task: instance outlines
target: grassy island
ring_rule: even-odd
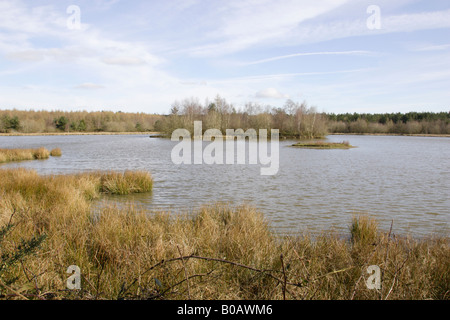
[[[294,147],[304,148],[313,149],[346,149],[355,148],[354,146],[350,145],[348,141],[345,141],[337,143],[329,142],[318,141],[316,142],[301,142],[291,145]]]
[[[0,149],[0,163],[17,161],[30,160],[35,160],[48,159],[50,155],[50,151],[42,147],[37,149]]]
[[[50,151],[43,147],[35,149],[0,149],[0,163],[31,160],[42,160],[47,159],[51,156],[55,157],[62,155],[61,149],[57,148]]]

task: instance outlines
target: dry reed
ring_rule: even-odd
[[[37,252],[0,275],[3,282],[11,281],[8,287],[0,285],[0,297],[7,299],[188,299],[328,299],[449,299],[450,254],[446,237],[417,240],[378,230],[377,224],[367,216],[355,217],[350,227],[350,240],[328,233],[313,239],[308,234],[293,238],[280,237],[271,229],[270,224],[258,210],[248,206],[212,205],[203,207],[193,214],[171,214],[164,212],[149,212],[132,206],[124,207],[104,206],[94,211],[92,199],[100,198],[102,192],[124,193],[149,191],[152,185],[151,176],[145,172],[114,173],[90,173],[60,176],[40,176],[36,172],[23,169],[0,170],[0,227],[12,220],[14,227],[7,235],[1,248],[2,254],[15,251],[16,244],[37,234],[46,234],[47,238]],[[79,266],[82,272],[82,290],[66,291],[67,268],[70,264]],[[370,290],[366,287],[367,269],[369,265],[378,265],[382,271],[382,286],[380,290]]]

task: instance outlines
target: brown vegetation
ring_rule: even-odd
[[[321,141],[317,141],[313,142],[299,142],[291,146],[295,147],[313,149],[345,149],[356,148],[347,141],[345,141],[338,143],[326,142]]]
[[[7,162],[17,161],[30,160],[40,160],[49,158],[50,152],[42,147],[37,149],[0,149],[0,163]]]
[[[259,210],[246,206],[213,205],[204,207],[192,215],[145,211],[132,206],[118,208],[105,205],[94,210],[92,199],[97,199],[102,191],[124,193],[124,182],[130,186],[129,192],[149,191],[152,184],[148,173],[134,173],[118,177],[118,173],[91,173],[61,176],[40,176],[34,171],[17,169],[13,170],[0,170],[0,250],[0,297],[6,299],[262,299],[449,299],[450,254],[447,238],[415,240],[408,237],[397,237],[392,231],[380,232],[375,221],[366,216],[355,217],[350,227],[350,237],[344,238],[331,232],[315,238],[305,235],[294,238],[278,237]],[[382,289],[370,290],[366,287],[367,269],[369,265],[378,265],[382,271]],[[72,264],[81,268],[82,290],[66,290],[67,269]]]
[[[186,99],[181,102],[176,102],[172,105],[171,114],[160,120],[155,123],[155,129],[170,136],[174,130],[180,128],[186,128],[193,134],[194,121],[202,121],[203,132],[209,129],[219,129],[224,135],[227,129],[243,129],[244,131],[251,128],[256,130],[265,129],[269,131],[272,129],[278,129],[282,137],[320,138],[325,136],[327,132],[326,123],[326,114],[318,113],[315,107],[309,107],[304,103],[298,103],[288,99],[282,109],[268,106],[264,107],[254,103],[247,103],[242,110],[237,110],[235,106],[229,103],[218,95],[213,102],[207,101],[202,105],[197,99]]]
[[[62,156],[62,150],[59,148],[54,148],[56,149],[52,149],[50,153],[50,155],[54,157],[58,157]]]

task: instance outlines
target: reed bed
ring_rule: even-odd
[[[59,176],[41,176],[33,171],[22,169],[0,170],[0,247],[0,297],[4,299],[272,299],[449,299],[450,253],[446,236],[420,240],[396,235],[393,230],[379,231],[376,221],[366,215],[356,216],[349,223],[349,234],[344,236],[328,232],[314,239],[306,234],[295,237],[280,237],[273,231],[261,212],[252,207],[214,204],[202,208],[193,213],[148,212],[132,205],[123,207],[105,206],[93,211],[93,199],[98,199],[104,193],[118,193],[145,192],[151,190],[151,176],[146,172],[119,173],[115,172],[99,172]],[[67,267],[75,264],[82,270],[81,290],[67,290]],[[367,267],[375,264],[381,268],[381,289],[370,290],[366,287]],[[4,259],[17,251],[23,254],[15,263]],[[18,247],[25,241],[26,246]]]
[[[51,153],[45,148],[41,147],[36,149],[0,149],[0,163],[16,161],[31,160],[37,160],[48,159]]]

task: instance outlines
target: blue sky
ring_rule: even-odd
[[[314,1],[292,0],[269,1],[265,0],[176,0],[160,1],[114,0],[46,0],[0,0],[0,109],[104,110],[168,114],[173,101],[193,97],[202,102],[219,94],[239,109],[248,101],[279,107],[288,99],[306,103],[326,112],[369,112],[450,111],[450,0],[423,1],[411,0],[318,0]],[[66,11],[72,5],[79,7],[79,25],[74,11]]]

